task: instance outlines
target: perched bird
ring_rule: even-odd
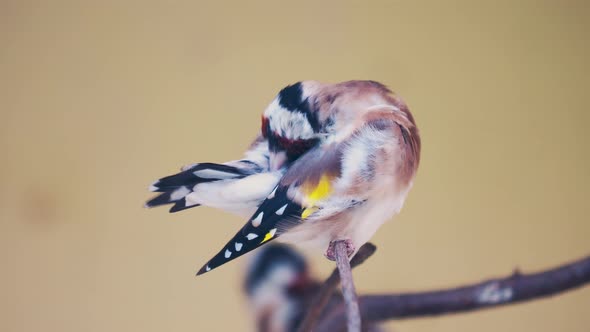
[[[282,244],[271,244],[261,248],[248,263],[244,283],[244,289],[249,303],[248,307],[255,319],[257,330],[261,332],[279,332],[296,331],[314,295],[320,287],[319,283],[311,278],[307,263],[304,257],[292,249]]]
[[[410,189],[419,163],[420,153],[420,138],[413,117],[405,103],[382,84],[372,81],[351,81],[334,84],[326,84],[314,81],[304,81],[288,86],[281,90],[262,115],[261,131],[242,159],[221,164],[209,163],[197,163],[183,167],[180,173],[162,178],[151,185],[150,190],[162,193],[146,203],[146,207],[173,204],[170,211],[174,212],[201,205],[213,207],[248,216],[249,220],[237,233],[197,274],[203,274],[274,239],[318,248],[333,260],[333,241],[346,240],[349,257],[353,256],[358,248],[368,241],[384,222],[399,212]]]
[[[271,244],[261,248],[249,261],[245,275],[244,288],[249,304],[249,308],[255,319],[257,331],[264,332],[293,332],[297,331],[318,292],[319,292],[323,284],[311,275],[306,259],[291,247],[281,244]],[[319,318],[323,319],[343,302],[340,292],[334,292]],[[367,322],[362,331],[372,332],[385,331],[377,324]]]

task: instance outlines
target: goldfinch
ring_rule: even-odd
[[[161,193],[146,203],[147,207],[172,204],[170,213],[201,205],[217,208],[249,217],[248,221],[220,251],[198,271],[197,275],[208,272],[274,239],[302,246],[316,247],[333,260],[332,243],[338,240],[346,240],[349,257],[353,256],[358,248],[368,241],[382,224],[400,211],[413,182],[420,159],[420,137],[413,117],[405,103],[379,82],[354,80],[335,84],[327,84],[314,81],[299,82],[282,89],[263,113],[260,132],[242,159],[221,164],[209,163],[197,163],[183,167],[180,173],[162,178],[151,185],[149,190]]]
[[[256,251],[254,256],[248,262],[244,282],[244,289],[248,302],[248,308],[255,319],[258,332],[280,332],[295,331],[303,317],[314,296],[320,288],[320,284],[310,276],[308,265],[304,257],[292,249],[282,244],[269,244]]]
[[[265,332],[294,332],[298,330],[306,314],[323,284],[312,276],[306,258],[290,246],[274,242],[255,251],[255,255],[247,263],[244,281],[244,289],[248,302],[248,308],[255,320],[256,331]],[[329,300],[320,317],[320,321],[325,318],[343,302],[340,292],[334,292]],[[372,332],[386,331],[377,324],[366,323],[363,327],[363,331]]]

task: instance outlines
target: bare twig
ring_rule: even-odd
[[[361,316],[366,323],[386,320],[438,315],[470,311],[517,303],[532,300],[557,294],[582,286],[590,282],[590,256],[581,260],[546,271],[530,274],[521,274],[517,271],[508,277],[493,279],[478,283],[453,289],[393,295],[377,295],[361,296],[360,301]],[[343,331],[345,316],[344,308],[341,304],[329,314],[319,325],[316,331]]]
[[[336,262],[340,274],[342,293],[346,307],[348,332],[361,332],[361,319],[358,301],[348,254],[348,250],[346,241],[340,241],[335,241],[334,245]]]
[[[313,326],[315,325],[324,309],[328,303],[334,290],[340,282],[340,277],[337,267],[326,280],[321,287],[319,291],[310,304],[309,309],[305,317],[299,326],[298,332],[306,332],[311,331]],[[377,248],[373,243],[366,243],[359,249],[357,253],[350,262],[351,269],[363,263],[367,259],[374,254]]]

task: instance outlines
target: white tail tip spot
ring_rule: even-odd
[[[262,222],[263,217],[264,213],[265,212],[260,212],[256,218],[251,221],[253,222],[251,222],[254,227],[259,227]]]
[[[280,216],[283,215],[283,214],[285,210],[288,205],[289,204],[285,204],[285,205],[281,207],[281,208],[276,211],[276,214]]]

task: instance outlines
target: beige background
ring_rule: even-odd
[[[330,1],[209,4],[170,1],[133,3],[114,1],[0,1],[0,8],[0,247],[0,331],[209,331],[250,330],[251,325],[239,289],[243,259],[196,279],[195,270],[222,246],[244,220],[205,207],[171,215],[164,209],[142,210],[149,182],[192,161],[223,161],[239,157],[259,126],[259,115],[280,87],[302,79],[333,81],[371,79],[383,82],[402,95],[413,110],[423,136],[422,163],[414,189],[399,219],[383,227],[374,240],[380,252],[354,274],[360,292],[403,291],[445,287],[509,273],[516,266],[527,272],[549,267],[589,254],[590,142],[588,96],[590,87],[589,6],[585,1],[421,2],[348,2]],[[475,313],[393,323],[397,331],[589,331],[590,287],[547,300]],[[317,256],[314,271],[324,276],[333,265]]]

